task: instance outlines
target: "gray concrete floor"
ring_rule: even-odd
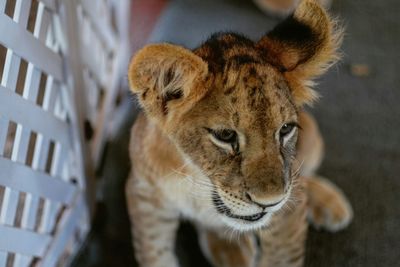
[[[400,46],[400,3],[395,0],[378,1],[368,0],[335,0],[331,11],[340,17],[346,28],[346,36],[343,46],[344,60],[320,80],[319,88],[323,98],[311,111],[316,116],[326,143],[326,155],[320,173],[337,183],[349,197],[354,207],[355,215],[354,221],[347,230],[334,234],[311,230],[307,243],[306,267],[347,267],[383,267],[400,266],[400,131],[400,79],[399,70],[400,54],[398,50]],[[123,186],[129,170],[129,162],[127,153],[129,129],[134,117],[134,106],[132,103],[132,113],[126,118],[126,123],[120,130],[120,135],[108,144],[102,174],[104,200],[99,207],[94,227],[85,249],[77,260],[75,266],[87,267],[102,266],[135,266],[130,240],[129,225],[125,209]],[[272,27],[277,20],[266,17],[247,1],[241,0],[177,0],[171,1],[152,36],[153,41],[169,41],[195,47],[212,32],[220,30],[237,30],[254,38],[258,37]],[[194,232],[187,223],[180,230],[177,250],[184,266],[207,266],[198,249]],[[370,71],[366,76],[356,72],[360,66]]]

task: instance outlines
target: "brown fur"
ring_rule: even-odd
[[[342,31],[323,9],[318,7],[317,3],[311,0],[304,0],[292,15],[280,25],[260,40],[259,46],[265,49],[267,53],[272,60],[272,64],[283,70],[286,79],[292,89],[295,100],[297,104],[310,103],[315,100],[318,95],[312,90],[313,83],[312,79],[322,74],[341,57],[337,50],[342,40]],[[295,29],[287,30],[291,27]]]
[[[220,233],[200,228],[199,235],[200,242],[202,249],[208,257],[208,259],[212,262],[214,266],[224,266],[235,267],[254,266],[257,256],[258,250],[255,238],[250,234],[245,234],[229,239],[227,238],[225,233]]]
[[[180,215],[197,223],[200,231],[225,232],[229,229],[246,233],[267,227],[260,235],[262,247],[280,243],[281,253],[285,259],[269,256],[261,262],[294,260],[285,246],[288,236],[282,232],[291,228],[296,237],[296,250],[303,251],[306,225],[305,220],[307,197],[303,190],[304,178],[297,177],[306,166],[313,171],[319,163],[321,153],[302,143],[313,136],[320,136],[313,123],[302,111],[302,104],[311,102],[314,94],[309,87],[311,79],[320,74],[336,59],[337,40],[332,21],[320,7],[310,0],[305,0],[292,16],[256,43],[235,33],[216,34],[193,52],[178,46],[167,44],[150,45],[142,49],[132,60],[129,70],[129,80],[132,91],[137,94],[145,113],[138,120],[132,130],[131,144],[132,172],[126,188],[129,211],[133,225],[134,243],[138,260],[141,266],[153,267],[162,266],[179,266],[173,252],[175,232]],[[224,237],[205,234],[205,243],[213,249],[210,258],[217,258],[221,267],[226,265],[218,255],[221,247],[218,242],[225,244]],[[236,262],[254,262],[251,245],[241,255],[237,254]],[[224,131],[233,132],[235,137],[233,142],[221,141],[217,133]],[[294,125],[304,123],[304,134],[295,126],[285,134],[281,131],[285,125]],[[293,212],[283,211],[291,202],[295,208]],[[294,39],[290,36],[294,29],[302,31]],[[312,194],[316,204],[325,198]],[[240,245],[226,249],[241,250]],[[275,229],[272,237],[267,231]],[[300,152],[296,157],[296,144]],[[322,224],[330,224],[329,218]],[[297,226],[292,222],[303,222]]]

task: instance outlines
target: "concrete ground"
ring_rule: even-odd
[[[318,88],[323,97],[311,111],[317,119],[326,142],[326,156],[319,173],[334,181],[346,193],[354,207],[355,217],[349,228],[337,234],[311,230],[307,242],[306,267],[313,267],[377,267],[399,266],[400,262],[400,106],[400,77],[398,73],[400,58],[398,50],[400,46],[400,3],[395,0],[378,1],[368,0],[333,0],[332,12],[339,17],[346,27],[346,35],[343,46],[344,57],[342,62],[321,79]],[[104,201],[100,203],[94,227],[86,247],[76,261],[74,266],[87,267],[118,267],[135,266],[130,240],[129,224],[125,208],[123,186],[129,170],[129,162],[127,152],[129,129],[136,112],[133,102],[132,108],[116,138],[110,142],[107,148],[102,171],[102,191]],[[193,48],[215,31],[228,30],[238,31],[256,39],[271,28],[279,20],[265,16],[247,0],[173,0],[168,2],[150,38],[154,42],[169,41]],[[187,223],[181,227],[177,245],[177,251],[183,266],[208,266],[199,252],[193,230]]]

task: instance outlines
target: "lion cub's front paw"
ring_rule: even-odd
[[[308,214],[309,220],[317,229],[321,228],[333,232],[335,232],[343,229],[349,225],[353,217],[353,211],[349,202],[344,194],[336,185],[324,178],[320,177],[306,178],[307,183],[308,203]]]

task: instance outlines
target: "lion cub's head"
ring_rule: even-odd
[[[150,45],[140,50],[133,59],[129,69],[129,80],[132,91],[137,94],[146,113],[173,141],[189,163],[195,165],[210,182],[210,197],[215,209],[229,225],[238,229],[250,229],[264,225],[272,213],[281,208],[290,195],[295,168],[294,163],[296,142],[299,129],[297,114],[302,105],[309,103],[316,98],[316,94],[311,88],[313,78],[323,73],[337,58],[336,50],[341,37],[334,28],[334,23],[320,7],[312,1],[305,0],[298,8],[293,15],[284,21],[257,42],[233,33],[216,34],[193,52],[178,46],[167,44]]]

